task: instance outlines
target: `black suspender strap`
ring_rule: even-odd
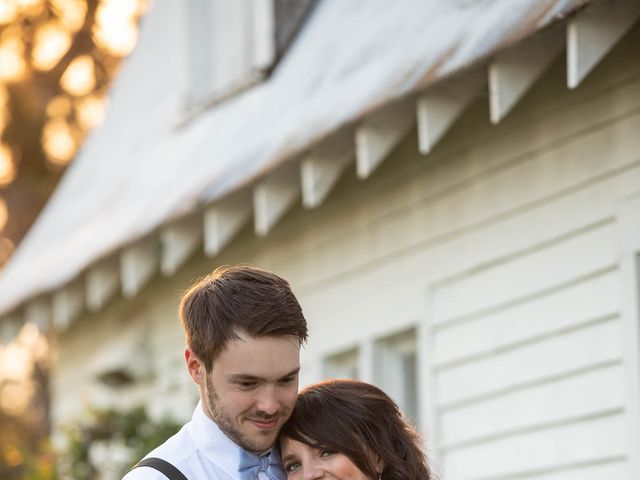
[[[133,468],[142,467],[149,467],[159,471],[163,474],[170,480],[187,480],[186,476],[172,464],[164,460],[159,458],[152,457],[150,458],[146,458],[137,463]]]

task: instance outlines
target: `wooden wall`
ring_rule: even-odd
[[[220,264],[250,262],[280,273],[291,281],[309,320],[312,338],[303,353],[302,384],[320,379],[326,357],[358,347],[362,378],[372,381],[376,340],[415,327],[419,351],[420,419],[435,464],[446,479],[629,480],[640,475],[633,462],[639,447],[630,441],[639,428],[631,420],[638,406],[632,403],[635,366],[629,363],[639,342],[627,338],[637,299],[627,288],[630,277],[621,273],[621,238],[629,228],[621,223],[620,212],[640,190],[640,28],[634,28],[577,91],[567,91],[563,56],[499,126],[490,125],[486,98],[477,100],[430,156],[419,156],[415,129],[371,178],[361,182],[349,171],[323,205],[311,212],[297,206],[265,239],[257,239],[249,227],[215,260],[196,255],[174,278],[156,279],[133,301],[119,300],[97,316],[86,316],[59,338],[58,368],[54,383],[56,422],[78,413],[83,401],[131,404],[144,399],[157,415],[167,412],[187,418],[197,395],[182,364],[183,339],[177,323],[176,309],[180,293],[195,279]],[[132,361],[148,362],[150,373],[137,387],[110,394],[92,379],[89,366],[100,349],[126,343],[132,336],[141,339],[141,346],[128,349]],[[639,219],[627,214],[625,222],[640,223]]]

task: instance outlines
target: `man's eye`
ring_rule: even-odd
[[[285,465],[285,471],[288,473],[290,473],[296,470],[300,467],[300,463],[298,462],[292,462]]]
[[[284,384],[288,384],[292,383],[295,379],[297,377],[287,377],[280,380],[280,383]]]
[[[258,384],[255,382],[251,381],[247,381],[245,382],[239,382],[239,385],[241,388],[248,389],[255,387]]]

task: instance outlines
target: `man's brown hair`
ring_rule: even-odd
[[[307,340],[307,326],[302,310],[287,281],[274,273],[251,266],[241,265],[219,267],[188,289],[182,297],[179,308],[179,317],[186,336],[187,345],[205,366],[206,371],[210,372],[215,359],[224,349],[230,341],[238,339],[238,332],[244,332],[252,337],[294,335],[302,345]]]

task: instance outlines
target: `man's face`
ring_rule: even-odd
[[[222,353],[215,360],[211,371],[208,375],[202,366],[200,367],[203,381],[199,382],[202,400],[205,412],[231,440],[248,451],[259,453],[269,449],[274,443],[281,427],[291,414],[297,397],[299,362],[299,342],[295,336],[260,337],[256,338],[240,333],[240,340],[230,342]]]

